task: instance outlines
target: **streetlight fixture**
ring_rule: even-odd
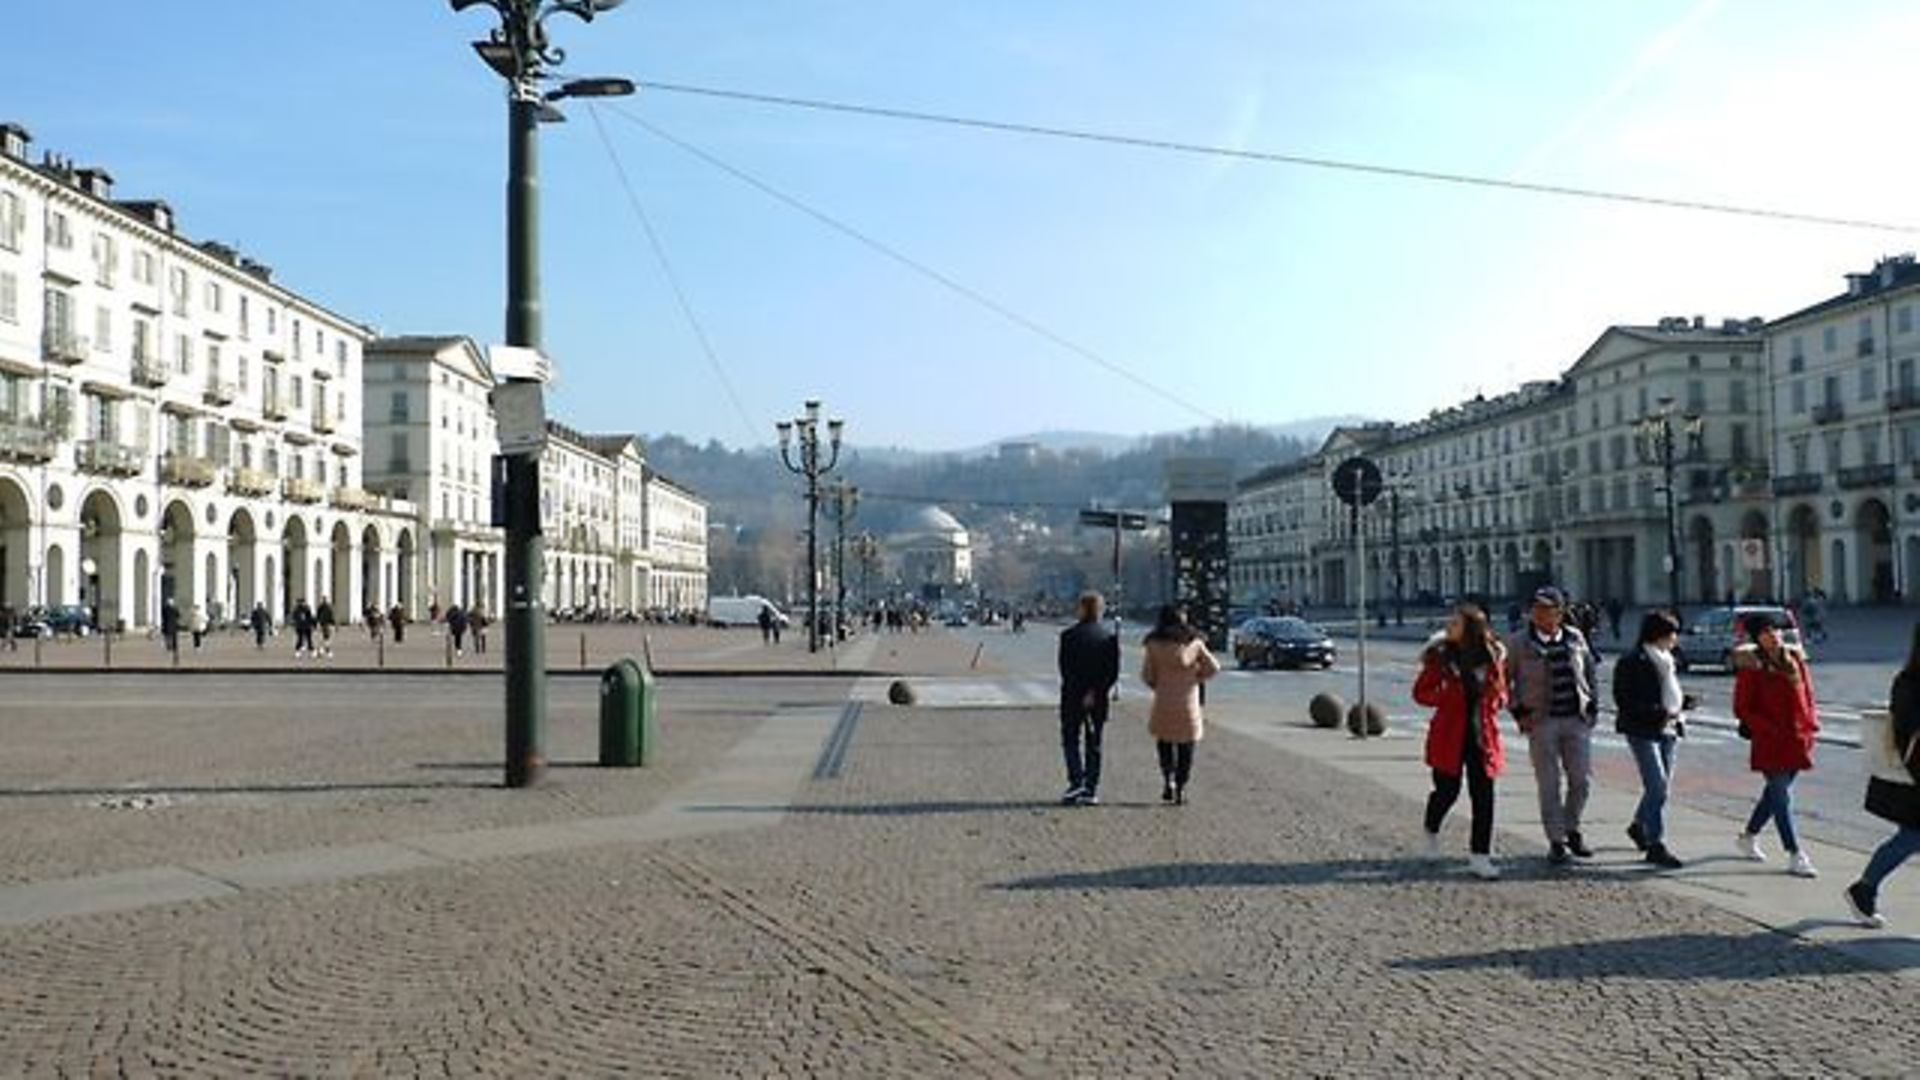
[[[826,448],[823,452],[820,424],[821,405],[817,399],[805,402],[803,415],[792,421],[781,421],[776,424],[781,459],[787,470],[806,479],[808,567],[808,639],[810,652],[817,652],[820,646],[819,619],[818,515],[820,500],[820,479],[836,467],[839,459],[844,431],[844,420],[836,419],[828,420]]]
[[[566,54],[549,39],[547,21],[562,13],[586,22],[619,6],[622,0],[448,0],[453,12],[484,6],[498,15],[500,25],[473,47],[483,61],[509,85],[509,174],[507,198],[507,302],[505,344],[538,351],[541,339],[538,245],[538,130],[540,123],[564,119],[552,102],[568,97],[591,97],[633,92],[633,83],[619,79],[581,79],[544,93],[541,87]],[[539,780],[545,768],[546,673],[539,449],[529,448],[504,456],[506,744],[505,779],[508,788],[528,787]],[[543,413],[541,384],[535,379],[513,378],[505,384],[534,413]]]
[[[1664,395],[1657,399],[1658,410],[1638,421],[1635,426],[1644,458],[1650,458],[1662,467],[1666,539],[1665,567],[1667,579],[1668,607],[1677,614],[1680,609],[1680,568],[1674,476],[1676,438],[1672,397]],[[1704,431],[1704,419],[1697,414],[1687,413],[1679,416],[1691,444]]]
[[[835,535],[833,565],[834,569],[836,605],[834,612],[834,637],[838,639],[841,623],[846,617],[847,588],[845,574],[846,523],[857,515],[859,499],[859,489],[842,479],[830,487],[828,494],[829,513],[835,523]]]

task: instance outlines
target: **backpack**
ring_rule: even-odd
[[[1906,747],[1900,746],[1891,711],[1869,711],[1862,716],[1862,747],[1865,752],[1870,776],[1889,783],[1909,786],[1920,785],[1920,734],[1908,740]]]

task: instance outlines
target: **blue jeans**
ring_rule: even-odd
[[[1746,831],[1749,835],[1757,835],[1771,819],[1776,824],[1783,846],[1788,853],[1799,851],[1797,836],[1792,817],[1792,804],[1791,787],[1797,775],[1797,771],[1765,772],[1765,788],[1747,824]]]
[[[1920,828],[1903,827],[1875,850],[1860,880],[1876,893],[1884,880],[1909,858],[1920,854]]]
[[[1627,736],[1627,741],[1639,770],[1643,786],[1643,794],[1633,817],[1649,846],[1663,843],[1665,808],[1669,797],[1674,767],[1674,753],[1677,741],[1675,735],[1668,734],[1655,737]]]

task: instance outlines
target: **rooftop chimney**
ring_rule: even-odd
[[[1868,291],[1868,284],[1874,275],[1863,273],[1852,273],[1845,275],[1848,285],[1846,294],[1850,297],[1861,297]]]
[[[272,268],[268,265],[243,256],[239,262],[239,269],[264,283],[272,283]]]
[[[27,149],[32,140],[31,134],[23,126],[10,122],[0,122],[0,156],[23,163],[27,162]]]
[[[1696,330],[1702,330],[1706,328],[1705,319],[1703,315],[1695,314],[1692,320],[1692,328]]]
[[[175,220],[170,205],[160,200],[144,200],[140,201],[124,201],[119,204],[121,208],[161,230],[170,233],[175,232]]]
[[[74,171],[73,176],[74,181],[82,190],[95,197],[104,200],[110,200],[114,178],[105,170],[98,167],[85,167]]]

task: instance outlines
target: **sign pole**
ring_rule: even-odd
[[[1362,736],[1366,735],[1367,699],[1367,653],[1365,536],[1361,524],[1361,507],[1357,501],[1350,510],[1354,533],[1358,584],[1356,605],[1358,646],[1357,670],[1358,674],[1358,709],[1362,722],[1358,733]]]

